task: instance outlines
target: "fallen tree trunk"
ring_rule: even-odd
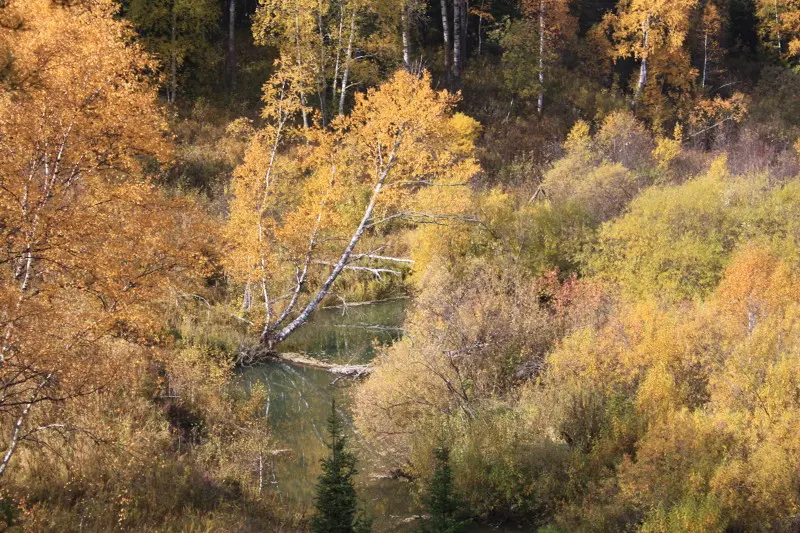
[[[356,376],[369,374],[373,368],[369,365],[338,365],[308,357],[298,353],[279,353],[274,356],[276,360],[292,364],[314,368],[324,369],[333,374],[348,376]]]
[[[354,302],[350,303],[333,305],[327,305],[322,307],[322,309],[345,309],[353,307],[359,307],[366,306],[400,300],[406,300],[411,297],[404,295],[402,296],[392,297],[388,298],[375,300]]]
[[[317,359],[309,357],[299,353],[281,353],[259,352],[255,354],[252,352],[247,351],[240,354],[238,364],[242,366],[247,366],[271,361],[276,362],[281,362],[293,365],[326,370],[330,373],[343,377],[358,377],[365,376],[371,373],[372,369],[371,365],[338,365]]]

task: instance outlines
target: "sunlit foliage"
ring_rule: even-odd
[[[160,326],[155,310],[171,288],[201,272],[208,225],[189,199],[165,195],[143,177],[147,167],[167,155],[162,120],[151,84],[141,75],[151,62],[131,40],[129,27],[113,19],[114,3],[100,0],[65,6],[37,0],[30,2],[14,2],[3,8],[19,20],[19,26],[0,28],[0,40],[13,59],[0,89],[0,227],[4,249],[0,287],[3,400],[0,404],[5,452],[0,472],[5,470],[19,444],[41,432],[92,431],[71,419],[70,399],[90,395],[118,380],[124,380],[132,366],[120,363],[136,357],[135,344],[155,340]]]
[[[302,103],[285,93],[288,80],[277,78],[270,87],[265,115],[271,124],[255,135],[242,166],[235,173],[230,219],[225,232],[232,249],[227,261],[228,270],[245,288],[245,309],[252,307],[258,314],[262,345],[270,348],[304,323],[323,298],[336,291],[334,284],[343,270],[358,271],[378,276],[397,274],[391,267],[369,266],[375,262],[402,263],[386,245],[386,231],[401,224],[430,223],[460,215],[468,197],[464,188],[478,169],[473,153],[477,122],[452,110],[457,98],[445,91],[432,90],[428,74],[418,78],[401,70],[388,83],[357,97],[352,114],[335,119],[330,129],[319,126],[301,129],[289,121]]]

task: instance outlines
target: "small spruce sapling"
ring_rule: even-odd
[[[328,422],[330,456],[322,460],[322,473],[318,479],[315,499],[316,513],[312,519],[312,533],[368,533],[371,529],[371,523],[358,513],[358,503],[353,479],[357,473],[355,455],[349,451],[341,417],[337,412],[334,399]]]
[[[431,517],[421,528],[420,533],[459,533],[467,522],[457,519],[460,502],[454,492],[452,472],[449,461],[449,448],[441,447],[435,450],[434,455],[435,463],[434,472],[429,484],[424,501],[427,513]]]

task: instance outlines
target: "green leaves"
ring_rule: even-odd
[[[420,528],[420,533],[457,533],[463,530],[465,523],[457,518],[460,513],[461,503],[454,493],[452,471],[450,467],[450,450],[446,447],[438,447],[434,452],[435,465],[433,475],[429,483],[424,500],[427,513],[431,518]]]
[[[354,485],[354,477],[357,473],[355,456],[348,448],[341,416],[336,410],[335,399],[331,404],[331,413],[328,419],[329,447],[331,453],[329,457],[322,460],[322,473],[318,480],[315,499],[316,513],[312,519],[311,528],[313,533],[360,533],[370,531],[369,522],[357,515],[358,502]]]

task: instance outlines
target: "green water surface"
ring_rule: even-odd
[[[292,451],[276,458],[272,467],[271,487],[288,507],[297,511],[310,510],[313,504],[315,482],[320,472],[320,459],[327,456],[326,439],[326,421],[331,409],[331,400],[336,399],[337,409],[352,430],[350,410],[352,386],[352,379],[339,379],[328,371],[278,363],[270,363],[243,370],[240,377],[245,386],[258,382],[265,384],[269,392],[269,402],[266,406],[275,449],[287,449]],[[287,352],[299,352],[340,364],[363,364],[373,359],[377,346],[390,344],[401,336],[405,310],[405,299],[346,308],[318,310],[311,322],[280,347]],[[359,458],[358,493],[369,516],[374,519],[374,531],[412,531],[401,520],[415,514],[408,481],[377,478],[370,451],[354,434],[350,440]]]
[[[376,465],[376,455],[352,432],[351,405],[352,379],[340,379],[324,370],[277,363],[270,363],[243,370],[240,377],[245,387],[257,382],[265,384],[269,392],[269,401],[266,407],[271,428],[274,449],[292,450],[277,457],[272,465],[271,488],[292,511],[311,511],[316,480],[321,470],[319,461],[329,453],[324,443],[327,437],[326,422],[334,397],[339,411],[351,431],[351,443],[359,458],[357,490],[368,515],[374,520],[373,529],[374,533],[415,531],[420,525],[402,521],[420,512],[412,492],[413,488],[408,481],[384,478]],[[302,353],[339,364],[362,364],[372,360],[378,346],[391,344],[401,336],[407,301],[402,299],[344,309],[324,309],[317,312],[311,321],[281,346],[282,351]],[[497,532],[498,530],[478,525],[468,528],[469,533]]]

